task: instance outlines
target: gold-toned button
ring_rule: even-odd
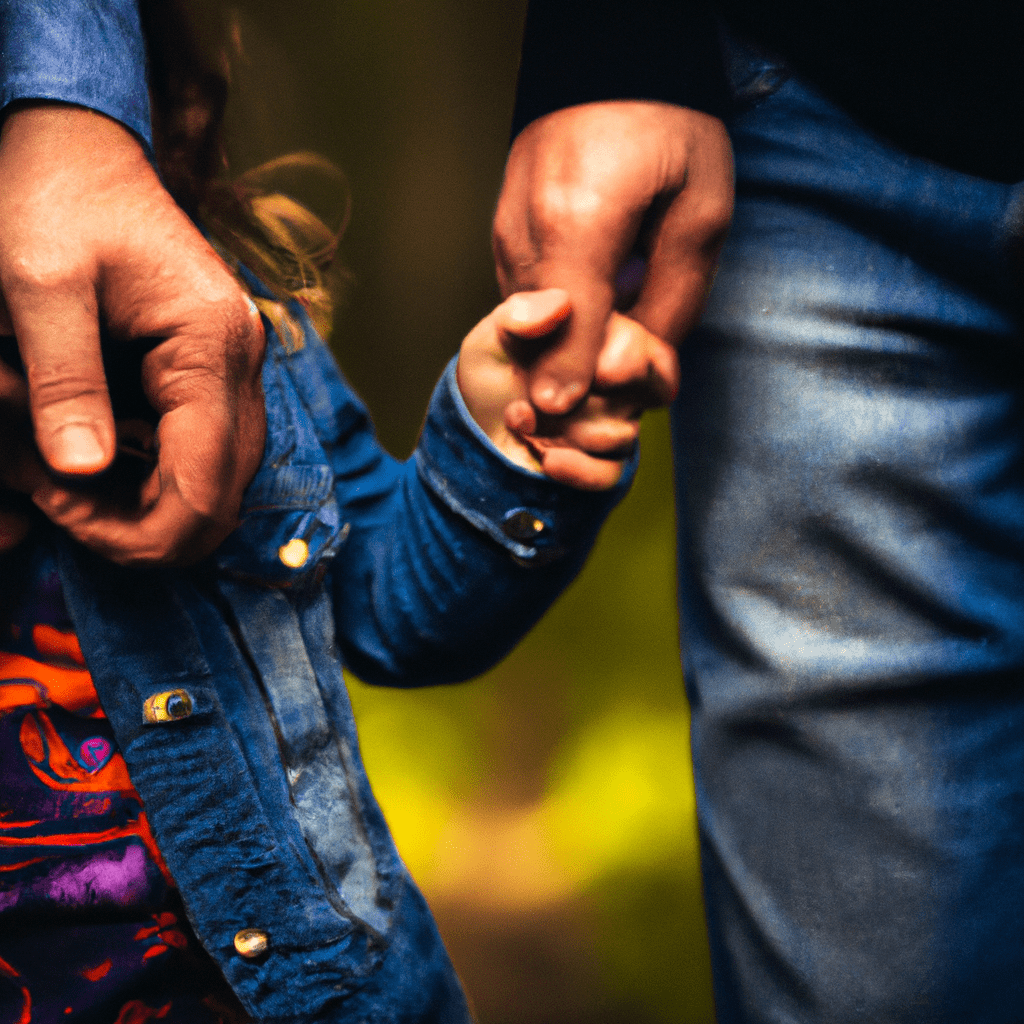
[[[189,717],[193,711],[193,702],[188,692],[182,689],[160,692],[148,698],[143,705],[143,714],[145,722],[153,724],[176,721]]]
[[[269,949],[269,939],[267,934],[261,930],[252,928],[239,930],[234,937],[233,943],[236,950],[239,954],[247,959],[254,959],[264,954]]]
[[[278,555],[281,562],[286,566],[293,569],[301,568],[308,561],[309,555],[308,544],[300,538],[293,538],[279,548]]]
[[[506,535],[515,541],[526,542],[536,539],[547,527],[545,522],[524,508],[510,513],[504,518],[503,529]]]

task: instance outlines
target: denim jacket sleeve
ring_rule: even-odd
[[[334,602],[337,637],[345,664],[367,682],[389,685],[420,685],[463,680],[484,671],[511,650],[580,569],[607,514],[627,490],[635,469],[635,456],[616,489],[598,494],[579,491],[516,467],[497,451],[471,418],[458,391],[452,361],[435,390],[416,452],[407,462],[394,459],[379,446],[365,408],[341,376],[331,356],[303,315],[306,337],[285,347],[269,325],[264,384],[267,393],[268,439],[264,462],[245,499],[241,525],[217,554],[221,571],[285,588],[302,588],[326,578]]]
[[[145,49],[136,0],[0,0],[0,108],[18,100],[37,99],[57,100],[89,107],[115,118],[132,130],[151,151],[152,144]]]
[[[54,532],[67,605],[103,707],[196,933],[254,1019],[279,1024],[404,1024],[469,1024],[469,1010],[428,910],[398,855],[361,763],[357,734],[334,640],[355,672],[377,683],[420,683],[459,679],[488,667],[533,622],[579,567],[605,514],[625,487],[600,495],[577,493],[509,465],[490,447],[464,411],[450,368],[435,394],[415,457],[403,463],[389,457],[376,442],[365,411],[296,303],[291,312],[304,322],[304,333],[282,342],[269,323],[264,376],[268,431],[263,463],[246,493],[240,526],[209,561],[191,570],[129,570],[110,565]]]

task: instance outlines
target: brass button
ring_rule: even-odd
[[[508,513],[504,519],[503,529],[507,537],[520,542],[527,542],[535,540],[547,527],[545,522],[524,508]]]
[[[305,541],[297,537],[290,540],[279,548],[278,555],[281,562],[286,566],[293,569],[301,568],[309,559],[309,547]]]
[[[143,715],[146,722],[152,724],[162,723],[180,720],[189,717],[193,711],[193,702],[188,692],[182,689],[160,692],[148,698],[143,705]]]
[[[269,938],[264,931],[252,928],[239,930],[234,937],[233,943],[237,952],[246,959],[256,959],[269,949]]]

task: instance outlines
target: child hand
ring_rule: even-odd
[[[514,463],[584,490],[608,489],[617,483],[639,435],[639,417],[644,409],[670,402],[678,390],[679,370],[675,350],[628,317],[613,312],[608,322],[591,392],[570,413],[556,417],[539,415],[529,402],[527,387],[529,370],[538,356],[555,342],[568,323],[571,312],[568,294],[560,288],[513,294],[471,332],[462,345],[457,372],[459,386],[471,414],[499,450]]]

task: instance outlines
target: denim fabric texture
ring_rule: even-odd
[[[490,666],[531,626],[578,570],[605,516],[628,486],[632,471],[614,492],[598,495],[576,491],[514,467],[484,440],[464,409],[451,365],[437,388],[415,458],[399,463],[378,447],[366,414],[306,319],[304,344],[287,353],[270,328],[264,376],[269,432],[263,464],[245,497],[241,525],[209,563],[189,572],[121,570],[56,537],[66,600],[101,700],[195,930],[255,1020],[279,1022],[459,1022],[469,1020],[464,998],[428,909],[399,858],[365,775],[341,667],[343,657],[370,682],[411,685],[463,679]],[[147,698],[176,689],[186,692],[192,709],[186,718],[152,724],[143,715]],[[523,507],[545,524],[533,545],[507,533],[503,524]],[[234,939],[247,928],[265,934],[269,948],[256,959],[239,955]],[[298,537],[308,546],[308,560],[296,569],[282,563],[280,549]]]
[[[904,154],[872,136],[810,87],[780,74],[775,91],[733,121],[738,197],[734,224],[703,326],[684,346],[682,389],[673,411],[678,493],[681,615],[716,1002],[719,1024],[1010,1024],[1024,1019],[1024,411],[1020,291],[1021,188],[974,178]]]
[[[89,107],[116,119],[132,130],[152,153],[152,140],[145,48],[135,0],[0,0],[0,108],[19,100],[39,99],[57,100]]]
[[[267,320],[268,348],[263,374],[269,432],[263,462],[245,497],[240,526],[209,562],[190,572],[122,571],[55,535],[66,601],[100,697],[193,927],[253,1017],[258,1021],[459,1024],[470,1019],[463,995],[428,909],[398,855],[361,764],[355,726],[341,671],[342,659],[365,681],[390,685],[421,685],[467,679],[493,665],[520,639],[579,570],[606,515],[627,490],[638,464],[635,454],[618,487],[601,495],[577,491],[515,467],[491,446],[461,402],[452,361],[435,392],[415,457],[401,463],[379,448],[368,416],[297,303],[292,311],[304,325],[304,341],[285,349]],[[0,2],[0,103],[43,97],[90,106],[123,122],[151,146],[144,46],[134,0]],[[192,711],[184,718],[151,725],[144,716],[147,699],[183,690]],[[247,928],[264,933],[268,949],[254,959],[240,955],[234,941]],[[281,549],[299,540],[304,557],[285,559]]]

